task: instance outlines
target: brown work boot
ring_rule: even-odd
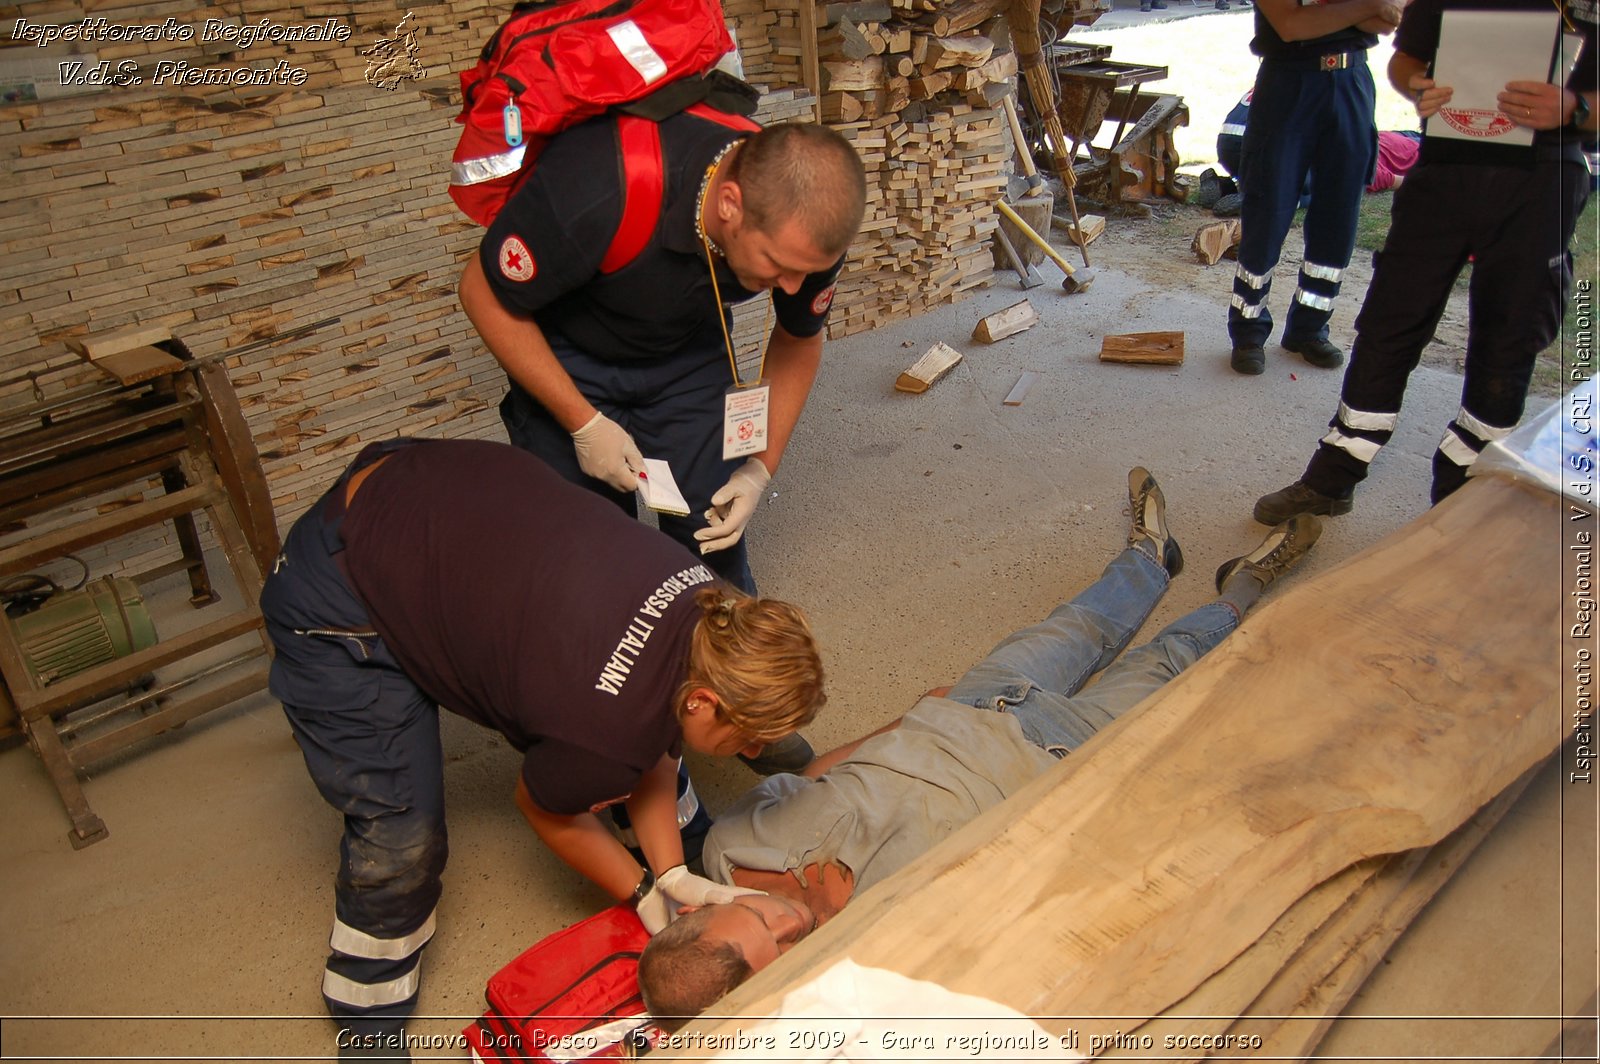
[[[1285,572],[1310,550],[1320,536],[1321,525],[1317,518],[1308,514],[1299,514],[1274,528],[1256,549],[1248,554],[1224,562],[1216,572],[1216,585],[1219,593],[1225,593],[1229,582],[1242,574],[1253,577],[1265,588]]]
[[[1338,516],[1350,512],[1353,507],[1353,495],[1333,496],[1323,494],[1308,486],[1302,479],[1281,490],[1262,496],[1255,505],[1253,515],[1255,520],[1264,525],[1275,526],[1298,514]]]

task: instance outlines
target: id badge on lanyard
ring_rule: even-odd
[[[764,452],[768,446],[768,428],[770,405],[770,387],[764,381],[764,354],[756,371],[754,383],[746,384],[740,377],[738,360],[728,327],[729,308],[722,302],[709,240],[701,234],[707,263],[734,384],[725,395],[722,432],[724,461]],[[761,343],[771,340],[773,307],[769,298]],[[708,183],[715,168],[714,162],[706,174]]]
[[[767,448],[770,387],[759,381],[749,386],[735,386],[726,393],[723,430],[723,459],[730,460],[761,452]]]

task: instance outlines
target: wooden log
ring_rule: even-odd
[[[965,92],[965,100],[968,105],[978,110],[988,110],[1000,105],[1003,100],[1009,96],[1013,88],[1006,82],[991,82]]]
[[[1310,890],[1249,947],[1190,993],[1147,1023],[1131,1025],[1126,1034],[1152,1037],[1156,1045],[1166,1045],[1168,1035],[1182,1035],[1192,1040],[1225,1033],[1266,987],[1271,985],[1304,945],[1366,890],[1383,870],[1399,859],[1412,860],[1425,849],[1389,858],[1377,857],[1354,864]],[[1103,1060],[1138,1060],[1149,1052],[1139,1047],[1144,1038],[1136,1037],[1105,1052]],[[1176,1053],[1162,1060],[1195,1061],[1204,1055],[1201,1049],[1191,1057]]]
[[[1368,885],[1296,953],[1228,1031],[1261,1036],[1264,1045],[1257,1055],[1290,1058],[1307,1057],[1396,939],[1513,806],[1543,766],[1531,769],[1444,840],[1428,849],[1393,855]]]
[[[960,353],[942,342],[935,342],[913,365],[899,375],[895,383],[895,390],[915,394],[923,393],[959,363],[962,357]]]
[[[987,83],[995,83],[1007,81],[1017,73],[1017,58],[1013,51],[996,52],[991,59],[979,66],[968,69],[962,73],[960,87],[964,89],[975,89]]]
[[[885,21],[891,17],[893,10],[889,0],[857,0],[857,2],[816,5],[817,13],[816,17],[818,26],[832,26],[844,20],[851,20],[856,22],[875,21]]]
[[[1241,238],[1241,227],[1238,219],[1228,219],[1206,223],[1199,227],[1192,240],[1191,248],[1201,262],[1208,266],[1213,265],[1223,257],[1229,248],[1237,246]]]
[[[866,91],[882,87],[885,79],[884,61],[881,57],[870,56],[864,59],[854,60],[821,62],[822,88],[826,92],[845,91]]]
[[[860,120],[864,112],[864,107],[860,98],[850,92],[830,92],[821,96],[821,116],[823,121],[831,123],[851,123]]]
[[[982,318],[974,329],[973,339],[985,343],[992,343],[1030,328],[1041,319],[1038,313],[1029,300],[1025,299],[1020,302]]]
[[[901,112],[910,102],[911,91],[909,79],[897,76],[887,79],[883,88],[879,90],[876,101],[878,113],[886,115]]]
[[[926,58],[921,67],[926,72],[956,66],[978,67],[988,62],[993,55],[994,45],[990,39],[979,36],[952,38],[935,38],[929,41]]]
[[[1108,335],[1103,338],[1099,359],[1103,362],[1142,364],[1181,365],[1184,357],[1184,333],[1180,331],[1158,331]]]
[[[1003,10],[1007,5],[1008,0],[960,0],[947,6],[934,18],[932,28],[937,36],[944,37],[960,33],[978,26]]]
[[[876,53],[866,34],[854,23],[846,19],[818,34],[817,43],[819,55],[854,60],[864,59]]]
[[[951,86],[954,79],[954,74],[949,72],[937,72],[910,79],[910,91],[913,99],[922,100],[930,99]]]

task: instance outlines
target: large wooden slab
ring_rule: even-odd
[[[848,907],[825,928],[722,1002],[717,1012],[735,1016],[774,1014],[786,989],[840,957],[926,979],[1042,1017],[1046,1029],[1076,1028],[1085,1039],[1163,1012],[1245,951],[1303,896],[1360,860],[1436,844],[1555,748],[1561,737],[1559,671],[1549,664],[1561,631],[1562,514],[1556,497],[1497,478],[1482,478],[1417,521],[1322,577],[1286,587],[1206,659],[1050,773]],[[702,1029],[732,1028],[738,1021],[707,1021]]]

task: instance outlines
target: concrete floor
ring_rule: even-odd
[[[1028,293],[1044,322],[990,348],[967,341],[978,318],[1022,297],[1011,276],[968,303],[831,345],[807,414],[751,535],[763,591],[807,606],[828,656],[832,702],[809,736],[821,749],[887,722],[929,686],[951,680],[1001,636],[1041,615],[1089,581],[1124,540],[1126,469],[1144,463],[1159,475],[1190,564],[1150,622],[1149,631],[1209,598],[1214,564],[1253,545],[1263,532],[1248,516],[1255,497],[1295,479],[1335,404],[1340,377],[1273,348],[1266,376],[1245,379],[1227,369],[1223,274],[1213,298],[1161,290],[1105,267],[1090,293],[1072,298],[1047,285]],[[86,792],[112,835],[80,853],[66,843],[66,820],[37,760],[24,748],[0,753],[0,1003],[5,1058],[316,1058],[330,1051],[318,990],[329,920],[338,819],[316,796],[278,707],[264,694],[194,722],[95,772]],[[1365,1018],[1337,1022],[1323,1051],[1360,1059],[1510,1058],[1544,1051],[1559,1022],[1415,1018],[1547,1016],[1594,1005],[1594,913],[1570,909],[1575,890],[1594,871],[1594,791],[1541,779],[1400,943],[1350,1009]],[[447,1038],[481,1010],[486,978],[530,943],[600,908],[606,900],[543,851],[510,802],[518,756],[499,738],[449,715],[443,724],[453,852],[436,937],[426,959],[418,1032]],[[1351,515],[1334,520],[1304,569],[1331,567],[1425,510],[1430,452],[1459,400],[1456,377],[1425,369],[1414,377],[1400,428]],[[1181,368],[1105,366],[1095,360],[1102,332],[1185,329],[1189,358]],[[893,378],[935,340],[949,341],[968,356],[946,379],[918,398],[892,392]],[[753,780],[738,764],[695,763],[697,785],[714,810]],[[1041,376],[1021,407],[1000,403],[1023,369]],[[1345,339],[1360,292],[1347,293],[1335,331]]]

